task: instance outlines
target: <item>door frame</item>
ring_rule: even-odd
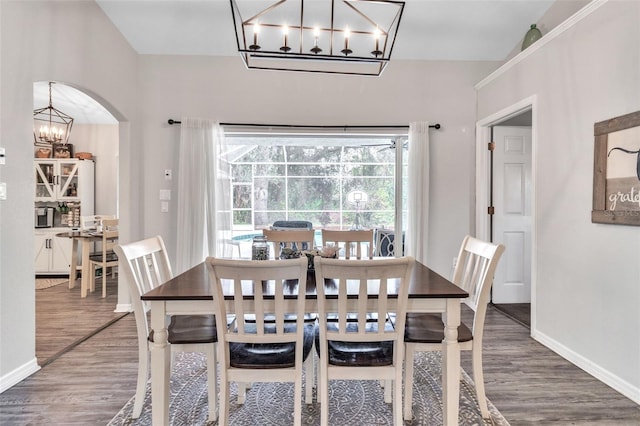
[[[491,139],[491,128],[508,119],[530,110],[532,115],[531,134],[531,148],[532,152],[531,167],[531,260],[531,324],[530,333],[533,334],[536,328],[537,255],[537,205],[536,201],[537,163],[537,95],[532,95],[476,122],[476,176],[475,183],[476,187],[475,218],[476,237],[487,241],[491,241],[489,216],[487,212],[490,200],[491,168],[490,153],[487,147]]]

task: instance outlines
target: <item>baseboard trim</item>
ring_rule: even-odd
[[[553,339],[547,335],[538,331],[533,330],[531,334],[532,338],[550,349],[570,362],[631,400],[637,404],[640,404],[640,388],[634,386],[628,382],[584,357]]]
[[[26,363],[3,376],[0,377],[0,394],[23,380],[36,372],[41,368],[38,364],[35,356],[32,360]]]
[[[130,303],[128,304],[117,304],[116,308],[115,308],[114,312],[119,313],[131,312],[133,311],[132,306]]]

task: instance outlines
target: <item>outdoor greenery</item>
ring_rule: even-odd
[[[395,211],[395,149],[389,149],[392,141],[390,137],[353,138],[311,137],[281,138],[260,136],[232,139],[232,151],[236,157],[230,157],[233,192],[233,210],[234,230],[252,230],[266,228],[277,220],[304,220],[312,222],[315,228],[328,227],[350,228],[358,222],[363,227],[393,227]],[[354,201],[352,192],[363,193],[366,200]]]

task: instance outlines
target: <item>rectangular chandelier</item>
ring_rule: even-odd
[[[260,69],[338,74],[379,76],[389,62],[405,4],[405,1],[379,0],[282,0],[270,2],[265,9],[265,1],[247,0],[230,0],[239,53],[248,69]]]

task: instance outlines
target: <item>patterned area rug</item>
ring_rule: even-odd
[[[70,281],[66,278],[36,278],[35,283],[36,290],[40,290],[48,288],[65,283],[65,284],[69,282]]]
[[[207,422],[207,404],[206,361],[202,354],[180,353],[177,357],[170,384],[170,425],[200,425],[217,424]],[[383,403],[383,392],[377,381],[331,381],[330,386],[330,425],[392,425],[392,405]],[[293,386],[288,383],[254,383],[247,393],[245,405],[236,404],[237,388],[231,384],[230,425],[268,425],[279,426],[293,424]],[[404,425],[443,425],[442,416],[440,353],[418,353],[416,357],[414,385],[413,420]],[[491,425],[508,426],[509,424],[494,406],[489,402],[491,421],[487,422],[482,419],[478,407],[473,383],[464,370],[461,383],[459,425]],[[148,384],[144,407],[140,419],[132,420],[133,397],[110,422],[108,426],[127,425],[151,425],[151,402],[150,387]],[[320,425],[320,405],[315,403],[311,405],[303,404],[302,425]]]

